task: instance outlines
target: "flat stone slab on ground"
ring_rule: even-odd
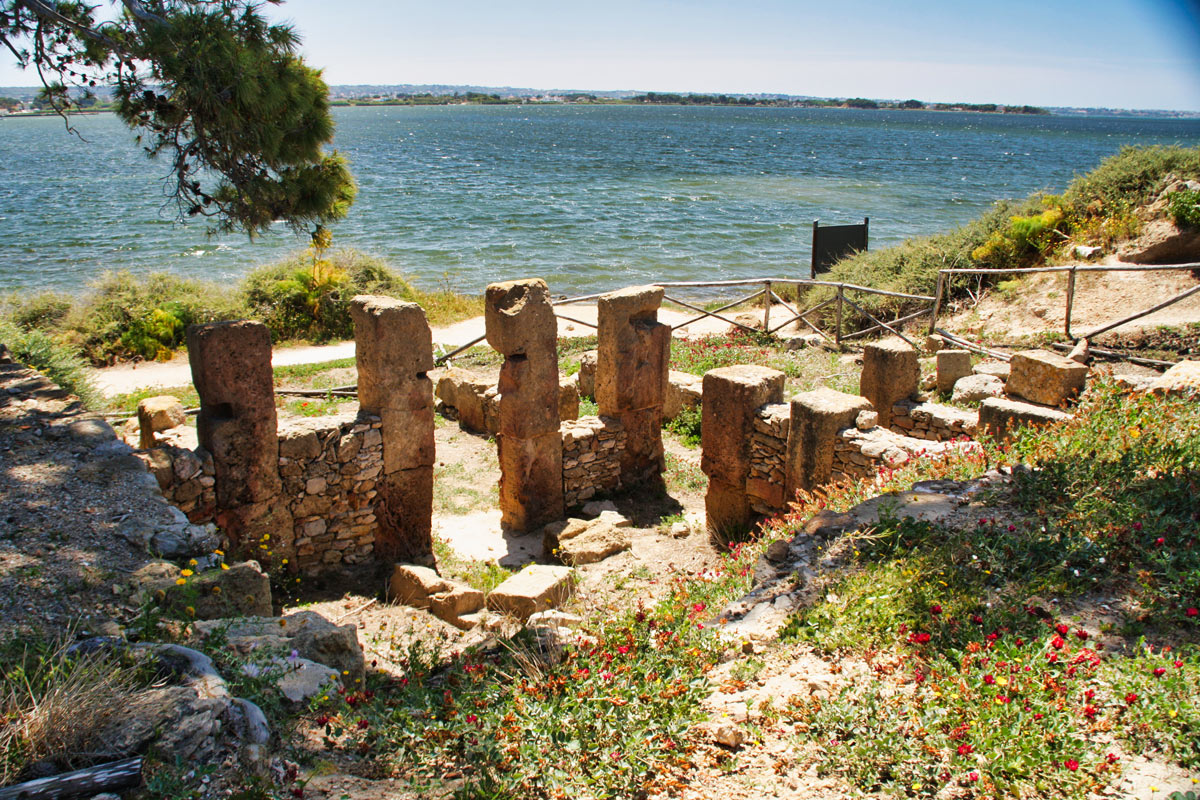
[[[1151,382],[1148,387],[1149,392],[1167,394],[1180,394],[1188,392],[1200,392],[1200,360],[1184,360],[1171,367],[1159,377]]]
[[[1006,383],[1006,389],[1008,393],[1032,402],[1050,406],[1057,406],[1079,394],[1084,388],[1089,370],[1086,366],[1059,354],[1041,350],[1029,350],[1014,354],[1010,363],[1011,371]]]
[[[534,613],[559,606],[572,594],[575,580],[574,570],[570,567],[531,564],[499,585],[488,595],[487,602],[488,609],[513,616],[524,621]]]

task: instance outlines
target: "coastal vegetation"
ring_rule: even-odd
[[[1076,177],[1061,195],[1038,193],[1022,200],[999,202],[974,221],[946,233],[909,239],[896,246],[857,253],[835,264],[824,278],[892,291],[932,295],[940,268],[988,267],[999,269],[1027,267],[1069,258],[1075,244],[1108,246],[1137,234],[1141,223],[1135,212],[1150,202],[1170,180],[1200,180],[1200,147],[1155,146],[1124,148],[1086,174]],[[997,274],[986,276],[958,276],[947,282],[947,298],[966,296],[967,291],[997,284],[1013,276]],[[913,301],[875,296],[857,299],[868,311],[907,312],[918,310]],[[1191,219],[1187,196],[1180,199],[1176,218]],[[814,302],[829,298],[831,289],[813,289],[807,298]]]
[[[348,303],[356,294],[380,294],[420,303],[432,324],[444,324],[482,314],[482,299],[454,293],[448,290],[424,291],[413,286],[377,258],[355,250],[321,251],[310,249],[279,262],[254,269],[237,286],[227,287],[165,273],[154,273],[143,277],[124,272],[107,272],[81,296],[47,292],[25,296],[11,295],[0,301],[0,317],[11,329],[77,353],[94,366],[133,358],[150,360],[170,358],[184,343],[187,325],[226,319],[255,319],[268,325],[275,341],[323,342],[353,336]]]

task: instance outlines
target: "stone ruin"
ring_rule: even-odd
[[[1017,425],[1053,423],[1071,416],[1060,408],[1083,389],[1088,367],[1045,350],[1014,354],[1011,365],[979,364],[972,369],[968,352],[938,351],[936,386],[948,392],[974,377],[987,378],[1002,390],[984,398],[977,413],[919,399],[920,374],[917,349],[899,337],[890,337],[865,346],[859,396],[821,387],[783,402],[783,373],[763,367],[737,366],[713,370],[704,376],[701,467],[709,479],[706,503],[709,530],[718,541],[748,529],[758,517],[783,510],[798,491],[810,492],[831,483],[872,478],[882,469],[900,467],[912,458],[963,446],[982,433],[1003,438]]]
[[[503,526],[522,533],[541,529],[600,493],[626,486],[660,486],[664,462],[661,428],[667,410],[676,413],[684,398],[702,398],[702,468],[710,480],[705,502],[709,527],[718,538],[749,527],[758,516],[784,509],[795,493],[901,466],[915,456],[947,449],[983,431],[1004,437],[1014,425],[1053,422],[1067,417],[1059,407],[1082,390],[1088,368],[1072,359],[1041,351],[1019,352],[1003,370],[983,363],[972,369],[966,352],[942,349],[937,356],[936,387],[957,392],[975,378],[987,395],[998,383],[1011,397],[985,396],[977,414],[920,399],[918,351],[898,336],[871,343],[864,348],[859,396],[821,388],[784,401],[784,373],[760,366],[735,366],[677,379],[669,374],[670,328],[656,319],[664,295],[661,287],[632,287],[605,295],[598,302],[598,349],[572,381],[559,379],[556,322],[547,284],[537,279],[491,284],[486,293],[486,338],[505,357],[496,387],[453,368],[438,385],[444,406],[457,408],[461,425],[495,429],[501,470],[500,505]],[[189,332],[189,352],[201,405],[198,450],[159,446],[146,456],[165,494],[195,522],[215,521],[246,551],[266,550],[302,571],[365,561],[431,563],[434,407],[432,335],[420,306],[387,298],[359,297],[353,301],[360,400],[359,414],[295,420],[280,428],[275,413],[268,332],[260,323],[232,322],[193,327]],[[150,441],[170,410],[146,406],[143,439]],[[600,415],[577,419],[579,387],[594,392]]]

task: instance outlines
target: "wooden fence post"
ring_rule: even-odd
[[[1068,274],[1068,282],[1066,294],[1066,300],[1064,328],[1065,333],[1068,339],[1071,339],[1071,322],[1076,280],[1076,270],[1073,265]]]
[[[931,312],[931,319],[928,333],[932,335],[936,328],[938,315],[943,296],[944,288],[945,274],[941,271],[939,271],[936,284],[935,296]]]
[[[840,351],[841,345],[843,318],[844,284],[839,284],[837,292],[835,343]]]
[[[763,322],[763,330],[766,334],[770,332],[770,313],[772,301],[772,284],[769,280],[764,282],[765,287],[764,294],[764,302],[765,304]]]

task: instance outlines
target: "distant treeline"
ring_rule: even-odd
[[[441,94],[424,93],[405,95],[340,99],[331,101],[332,106],[383,105],[429,105],[478,104],[490,105],[519,104],[525,101],[521,98],[503,97],[497,94],[488,94],[476,92]]]
[[[701,94],[649,93],[631,97],[625,102],[655,104],[686,105],[725,105],[803,107],[832,107],[870,109],[929,109],[943,111],[963,111],[989,113],[1047,114],[1047,109],[1028,105],[1016,106],[1004,106],[996,104],[944,103],[929,104],[913,99],[895,102],[873,100],[865,98],[831,99],[810,98],[798,99]]]

